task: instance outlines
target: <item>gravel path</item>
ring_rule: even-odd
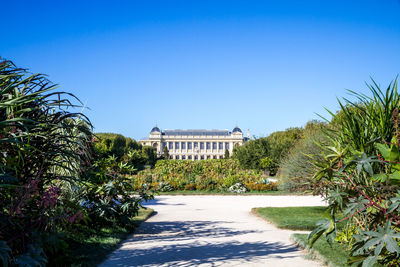
[[[256,207],[312,206],[324,204],[319,197],[307,196],[159,196],[145,206],[153,208],[158,214],[150,218],[139,227],[134,235],[123,242],[120,247],[108,257],[108,259],[99,266],[240,266],[303,266],[321,266],[317,262],[306,260],[303,252],[290,242],[289,238],[293,231],[279,230],[270,224],[250,213],[251,208]]]

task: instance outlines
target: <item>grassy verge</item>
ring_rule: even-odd
[[[120,227],[116,226],[112,227],[106,227],[96,231],[96,230],[87,229],[87,238],[82,239],[79,243],[74,244],[68,257],[71,262],[67,265],[77,267],[83,267],[96,266],[106,259],[107,255],[117,248],[120,242],[125,239],[134,232],[134,229],[139,226],[141,222],[145,221],[154,211],[151,209],[141,209],[136,217],[132,218],[131,225],[124,227]]]
[[[158,194],[163,195],[308,195],[304,193],[291,192],[283,191],[251,191],[244,193],[238,194],[225,191],[216,191],[196,190],[175,190],[177,191],[163,192],[158,192]]]
[[[311,250],[307,244],[307,240],[308,234],[295,234],[291,237],[299,246],[309,251],[312,257],[324,262],[325,265],[332,266],[346,266],[346,263],[349,258],[349,252],[346,251],[344,246],[338,243],[333,243],[332,245],[328,244],[324,238],[321,238],[315,242]]]
[[[277,207],[253,208],[252,212],[261,217],[272,223],[279,228],[285,229],[298,230],[313,230],[316,224],[319,220],[324,219],[324,214],[326,211],[326,207],[320,206],[313,206],[311,207]]]
[[[314,230],[316,222],[325,218],[326,210],[327,208],[323,206],[313,206],[311,207],[289,207],[277,208],[273,207],[257,208],[253,208],[252,211],[256,215],[261,217],[272,223],[279,228],[295,230]],[[335,243],[331,245],[322,237],[314,243],[312,250],[309,248],[307,242],[308,234],[295,234],[291,237],[299,246],[309,251],[312,258],[315,258],[323,262],[329,266],[346,266],[346,263],[349,258],[349,252],[345,251],[345,246],[338,243]],[[339,229],[343,227],[346,222],[343,222],[337,225]]]

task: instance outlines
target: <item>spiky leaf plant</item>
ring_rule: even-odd
[[[317,170],[315,178],[325,184],[323,194],[329,202],[329,208],[331,212],[330,224],[320,224],[309,236],[311,246],[323,233],[329,243],[335,240],[337,222],[347,221],[352,237],[348,242],[352,250],[352,258],[348,264],[357,263],[363,266],[373,266],[376,262],[390,266],[397,266],[400,253],[400,211],[397,201],[399,194],[400,146],[399,119],[400,97],[397,91],[397,79],[383,91],[374,81],[369,87],[372,97],[350,91],[352,95],[356,97],[357,101],[353,102],[347,99],[343,102],[339,101],[341,109],[337,114],[331,113],[333,117],[330,130],[325,133],[330,144],[320,145],[323,149],[322,157],[315,162]],[[344,214],[344,218],[336,218],[335,216],[340,209]]]
[[[30,255],[29,248],[39,247],[42,242],[41,233],[56,233],[61,230],[67,229],[78,216],[79,212],[79,205],[70,202],[63,192],[64,187],[74,188],[79,180],[79,174],[82,167],[89,158],[88,148],[92,137],[90,121],[82,114],[74,111],[80,106],[80,101],[72,94],[56,91],[56,85],[51,83],[44,75],[28,73],[25,69],[17,68],[11,61],[0,61],[0,219],[0,240],[6,241],[11,250],[11,258],[2,256],[3,265],[5,259],[9,261],[21,261],[23,255]]]

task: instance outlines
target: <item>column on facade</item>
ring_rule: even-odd
[[[209,148],[208,154],[211,158],[213,153],[212,150],[213,152],[213,138],[209,140],[210,146],[210,150]]]

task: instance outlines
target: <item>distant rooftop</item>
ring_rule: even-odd
[[[197,129],[193,129],[185,130],[178,129],[174,130],[166,130],[161,134],[166,135],[205,135],[205,136],[209,135],[216,136],[214,135],[221,136],[227,136],[231,134],[232,133],[227,130],[213,130]]]

